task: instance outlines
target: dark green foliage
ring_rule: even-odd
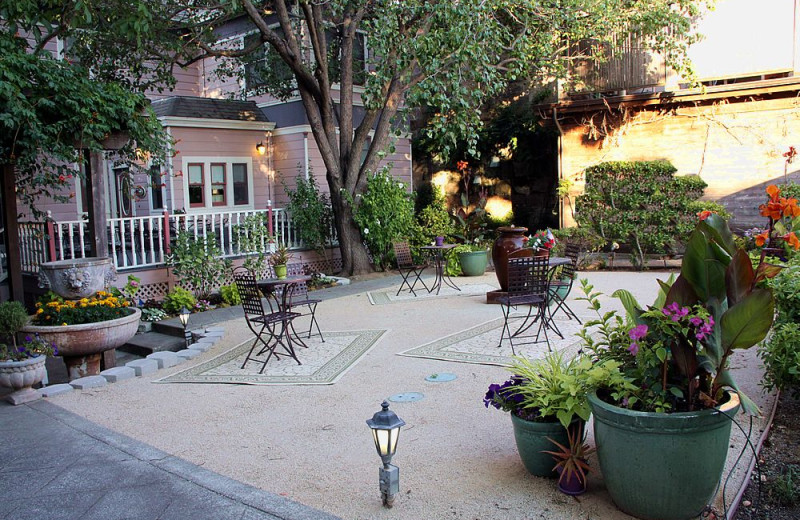
[[[586,169],[586,192],[577,198],[576,220],[580,226],[589,228],[609,242],[625,244],[630,248],[632,262],[640,268],[646,267],[646,254],[673,252],[681,241],[686,239],[691,231],[697,218],[692,205],[703,193],[706,183],[696,176],[691,175],[674,177],[676,169],[667,161],[644,161],[640,162],[605,162]]]
[[[393,178],[387,170],[383,169],[369,177],[364,195],[357,198],[354,219],[360,228],[362,237],[369,250],[375,265],[383,269],[392,261],[392,242],[401,239],[411,239],[419,233],[413,210],[414,206],[413,198],[404,185]]]
[[[299,236],[305,245],[324,255],[325,248],[330,245],[332,238],[333,213],[328,195],[320,192],[313,176],[308,179],[298,176],[296,180],[296,187],[294,191],[284,185],[289,201],[288,208],[294,222],[297,226]]]
[[[211,290],[222,282],[226,273],[229,269],[231,261],[223,258],[214,233],[196,237],[190,232],[179,232],[171,248],[171,252],[167,257],[166,262],[180,282],[190,287],[198,299],[207,299]]]
[[[421,211],[418,216],[418,221],[420,229],[420,240],[426,244],[431,242],[437,236],[449,237],[455,233],[455,229],[451,220],[451,216],[448,212],[443,196],[439,195],[434,197],[430,204]]]
[[[774,278],[768,282],[774,293],[777,311],[776,325],[771,336],[759,350],[759,354],[764,364],[765,370],[763,385],[768,390],[778,389],[783,391],[790,390],[796,395],[800,395],[800,260],[797,255],[790,261],[789,267],[785,268]]]
[[[0,303],[0,342],[9,343],[16,345],[16,333],[22,329],[27,324],[29,317],[25,308],[20,302],[14,301],[7,301]]]
[[[190,311],[194,310],[197,300],[191,292],[180,287],[175,287],[172,291],[167,294],[163,303],[163,309],[167,312],[173,315],[177,315],[184,307]]]

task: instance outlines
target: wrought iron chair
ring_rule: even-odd
[[[570,263],[560,267],[560,271],[553,271],[549,281],[549,291],[550,303],[556,307],[550,310],[551,319],[560,309],[566,314],[569,319],[574,318],[580,325],[582,322],[566,302],[572,288],[576,274],[578,262],[579,249],[577,243],[567,243],[565,255],[570,259]]]
[[[258,287],[255,275],[249,270],[243,267],[238,267],[233,272],[232,276],[240,296],[247,324],[256,337],[241,367],[244,368],[248,362],[253,361],[263,363],[259,373],[263,373],[267,363],[273,355],[279,360],[279,354],[275,352],[278,345],[299,364],[301,364],[294,352],[291,336],[288,331],[293,319],[301,314],[273,307],[269,299],[264,299]],[[255,359],[268,352],[265,360]],[[254,355],[255,348],[260,345],[261,349]],[[263,305],[267,301],[268,311]]]
[[[401,285],[396,294],[399,295],[404,286],[408,286],[410,292],[416,297],[414,288],[418,282],[429,291],[428,287],[421,278],[422,273],[427,266],[426,264],[418,264],[414,262],[408,242],[402,241],[394,241],[393,247],[397,263],[397,268],[402,278]],[[409,284],[409,278],[413,281]]]
[[[549,258],[544,256],[533,256],[531,257],[511,258],[508,262],[508,293],[496,299],[500,303],[503,314],[504,323],[498,348],[502,346],[503,340],[507,337],[512,349],[512,353],[516,355],[514,339],[518,340],[516,345],[539,343],[540,334],[544,331],[545,341],[551,351],[547,330],[552,329],[559,337],[564,337],[549,317],[547,307]],[[520,306],[528,306],[527,315],[511,316],[512,310]],[[538,327],[535,335],[522,336],[527,331],[538,322]],[[509,322],[516,319],[523,320],[513,333]],[[533,338],[533,341],[519,342],[521,340]]]
[[[308,312],[300,314],[311,317],[307,337],[311,338],[314,326],[317,331],[316,335],[319,335],[322,342],[325,341],[317,320],[315,314],[317,305],[323,300],[310,298],[308,292],[308,287],[306,282],[298,282],[292,286],[288,295],[287,306],[287,310],[292,310],[299,306],[307,306]],[[293,276],[305,274],[303,265],[298,263],[287,265],[287,276]]]

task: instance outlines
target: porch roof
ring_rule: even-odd
[[[248,101],[180,96],[175,96],[153,101],[151,105],[157,117],[173,117],[260,122],[270,122],[254,101]]]

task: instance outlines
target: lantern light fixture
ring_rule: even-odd
[[[264,155],[266,151],[266,146],[263,141],[260,141],[256,146],[257,151],[260,155]]]
[[[184,330],[184,334],[185,346],[188,347],[191,343],[191,333],[187,330],[189,319],[191,312],[184,306],[179,313],[179,318]]]
[[[375,413],[372,418],[367,420],[367,425],[371,428],[376,449],[383,463],[383,467],[379,469],[379,488],[381,492],[384,506],[389,508],[393,506],[394,497],[399,491],[399,468],[390,463],[396,452],[400,429],[406,423],[393,412],[389,410],[389,403],[384,399],[381,411]]]

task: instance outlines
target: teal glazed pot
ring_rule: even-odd
[[[563,445],[568,445],[567,431],[560,422],[537,422],[521,419],[512,413],[511,416],[517,448],[521,459],[528,472],[536,476],[551,478],[555,478],[559,475],[554,471],[555,461],[551,455],[542,452],[546,450],[552,450],[557,447],[547,438],[553,439]]]
[[[460,264],[463,275],[468,276],[479,276],[485,273],[488,263],[487,251],[475,251],[471,252],[464,252],[458,254]]]
[[[594,434],[599,464],[606,488],[619,509],[638,518],[649,520],[686,520],[697,517],[714,496],[727,457],[732,421],[740,406],[738,394],[729,393],[729,399],[719,408],[677,413],[657,413],[632,411],[606,403],[594,393],[588,396],[594,419]]]

